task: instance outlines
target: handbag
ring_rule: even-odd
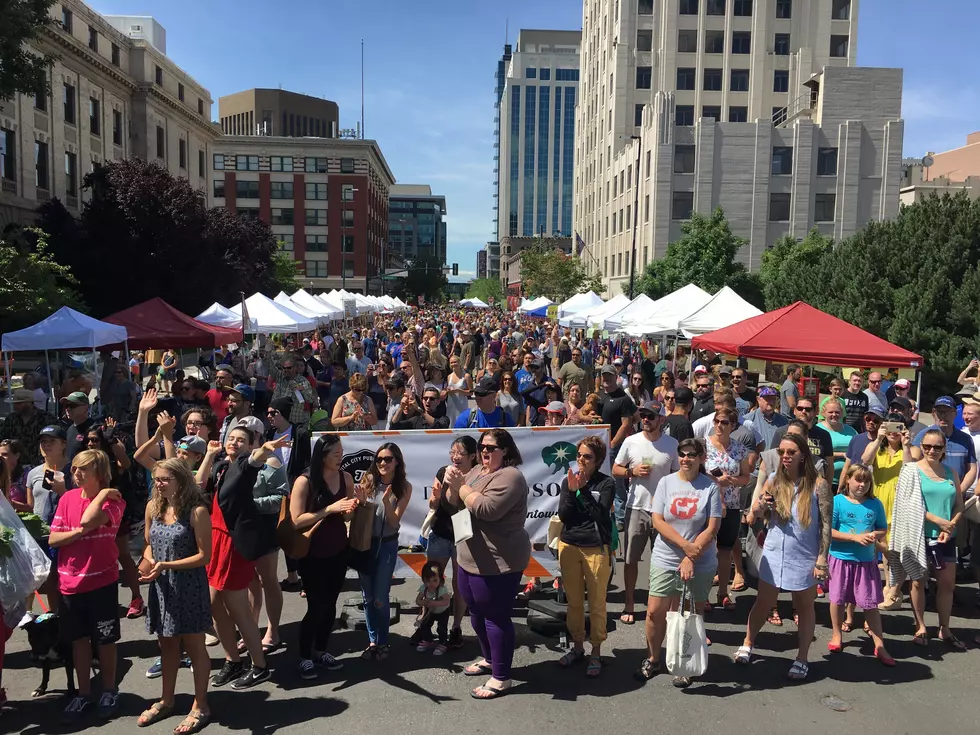
[[[557,552],[561,535],[563,531],[564,525],[559,516],[556,514],[550,517],[548,528],[548,547]]]
[[[703,617],[695,612],[694,603],[689,587],[685,582],[683,589],[678,610],[668,612],[666,616],[667,629],[666,636],[666,665],[668,672],[675,676],[694,677],[703,675],[707,669],[708,657]],[[685,602],[687,600],[689,609],[685,610]]]
[[[289,512],[289,501],[288,497],[282,497],[281,505],[275,533],[277,545],[282,549],[287,556],[295,560],[303,559],[308,555],[312,537],[323,521],[322,518],[310,527],[301,531],[296,529]]]
[[[374,502],[368,501],[354,508],[349,529],[349,546],[353,552],[370,551],[372,538],[376,506]]]
[[[421,539],[427,539],[436,516],[436,510],[430,509],[427,513],[420,527],[420,531],[419,535]]]
[[[975,495],[967,499],[964,508],[963,515],[966,520],[972,523],[980,524],[980,496]]]
[[[473,537],[472,515],[468,509],[463,508],[451,516],[455,542],[457,545],[463,542],[467,541]]]

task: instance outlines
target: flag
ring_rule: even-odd
[[[245,300],[244,292],[241,292],[242,329],[242,343],[244,344],[246,334],[249,330],[250,319],[248,313]]]
[[[644,359],[650,358],[651,351],[649,342],[646,340],[642,340],[639,345],[639,349],[640,353]]]
[[[576,254],[580,256],[586,247],[584,241],[581,237],[578,232],[575,233],[576,245]]]

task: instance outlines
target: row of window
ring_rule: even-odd
[[[313,277],[319,277],[324,278],[328,277],[327,261],[323,260],[305,260],[306,276]],[[350,278],[354,278],[354,266],[353,262],[348,260],[344,262],[344,277]]]
[[[546,68],[526,67],[524,76],[531,79],[536,78],[545,81],[551,80],[551,68]],[[579,81],[579,69],[564,69],[560,68],[555,70],[555,81]]]
[[[818,193],[814,194],[813,222],[831,222],[835,221],[836,199],[836,193]],[[768,221],[773,222],[785,222],[791,220],[791,193],[770,193]],[[671,219],[676,220],[686,220],[690,218],[694,205],[694,193],[674,191],[672,196],[671,209]]]
[[[704,54],[725,54],[725,32],[721,30],[704,30]],[[680,29],[678,33],[677,52],[682,53],[698,53],[699,32],[693,29]],[[751,31],[735,31],[731,33],[730,54],[751,54]],[[836,58],[844,58],[848,56],[849,36],[841,34],[830,35],[830,43],[829,56]],[[785,56],[791,54],[791,33],[774,33],[772,53],[778,56]],[[639,51],[652,50],[652,31],[640,29],[637,33],[637,47]]]
[[[16,181],[17,175],[17,149],[15,132],[5,128],[0,128],[0,180]],[[35,141],[34,150],[35,185],[38,189],[50,191],[50,170],[49,147],[47,143]],[[65,195],[74,197],[78,195],[78,182],[77,155],[67,151],[64,155]]]
[[[65,124],[78,125],[78,118],[77,90],[75,86],[64,82],[63,89],[63,116]],[[102,112],[100,100],[93,98],[89,98],[89,131],[92,136],[101,137],[102,131]],[[112,141],[114,145],[123,145],[123,121],[122,112],[114,109],[112,113]],[[34,105],[36,111],[46,113],[48,112],[48,98],[43,88],[39,88],[35,94]]]
[[[269,156],[269,170],[277,172],[283,172],[304,171],[308,173],[327,173],[328,165],[328,157],[311,157]],[[256,171],[260,170],[260,157],[256,155],[235,155],[213,154],[213,170],[225,170]],[[340,173],[355,173],[355,158],[340,158]]]
[[[702,69],[702,87],[704,91],[722,91],[724,70],[718,68]],[[749,69],[730,69],[730,76],[729,91],[736,92],[747,92],[749,88]],[[695,90],[697,69],[688,67],[679,67],[677,71],[676,85],[678,90]]]
[[[294,182],[270,182],[270,199],[277,200],[294,200]],[[236,198],[260,198],[259,181],[247,181],[241,180],[236,182]],[[327,183],[305,183],[305,199],[309,201],[327,201]],[[220,198],[225,198],[225,179],[214,179],[213,184],[213,197]],[[350,185],[343,185],[341,193],[341,201],[353,201],[356,190]]]
[[[851,0],[833,0],[832,7],[832,19],[839,20],[849,20]],[[727,0],[704,0],[705,14],[711,16],[722,16],[726,15]],[[793,15],[793,0],[775,0],[775,18],[780,19],[791,19]],[[747,17],[752,15],[753,7],[753,0],[732,0],[733,15]],[[700,0],[679,0],[679,14],[684,15],[698,15],[700,7]],[[652,0],[640,0],[639,14],[652,14],[653,4]]]

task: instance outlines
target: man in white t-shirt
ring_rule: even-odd
[[[652,520],[653,498],[657,486],[662,478],[678,470],[677,440],[662,433],[663,420],[661,403],[651,400],[638,409],[641,432],[625,439],[614,461],[613,472],[614,477],[627,480],[629,484],[621,552],[625,561],[624,574],[625,603],[621,621],[627,624],[634,623],[634,592],[638,574],[638,566],[647,545],[652,544],[655,536]]]
[[[972,439],[978,457],[980,457],[980,402],[970,398],[963,399],[963,413],[964,427],[963,431]],[[980,476],[974,484],[972,490],[975,495],[980,485]],[[978,549],[978,557],[976,566],[980,569],[980,549]]]

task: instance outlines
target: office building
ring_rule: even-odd
[[[498,68],[497,91],[499,104],[496,172],[497,196],[497,221],[495,242],[505,237],[571,236],[572,225],[575,108],[578,90],[580,33],[576,31],[542,30],[521,30],[515,50],[507,46]],[[500,253],[490,255],[488,266],[491,276],[498,275]]]
[[[707,214],[720,205],[729,217],[734,233],[750,241],[738,257],[755,270],[766,247],[785,234],[801,237],[814,226],[836,238],[847,237],[869,221],[897,215],[903,129],[901,117],[902,70],[856,68],[858,0],[596,0],[585,0],[583,13],[581,98],[576,115],[575,233],[584,239],[590,272],[602,274],[613,295],[628,286],[634,235],[637,273],[681,236],[681,226],[693,211]]]
[[[44,29],[34,51],[55,57],[47,73],[51,93],[20,94],[9,100],[0,100],[0,226],[9,221],[33,223],[37,206],[52,197],[58,197],[70,212],[77,214],[83,199],[82,178],[100,163],[134,157],[159,164],[203,191],[207,185],[213,142],[221,133],[211,122],[211,98],[209,92],[166,56],[166,32],[153,18],[101,16],[79,0],[63,0],[50,8],[52,23]]]
[[[946,193],[953,195],[965,190],[971,198],[980,198],[980,131],[967,135],[966,145],[944,152],[929,152],[922,158],[908,158],[903,161],[903,174],[901,186],[901,204],[906,205],[915,203],[934,194],[941,196]]]
[[[447,212],[445,196],[433,195],[428,185],[395,184],[389,188],[389,228],[388,251],[403,261],[435,258],[443,265],[446,261],[446,223],[444,219]]]
[[[284,247],[301,266],[303,283],[316,291],[344,288],[349,291],[380,293],[383,252],[388,239],[389,215],[389,190],[395,181],[377,143],[372,140],[229,135],[220,137],[214,146],[213,176],[208,193],[210,206],[224,206],[245,216],[253,216],[269,223]]]
[[[487,278],[487,251],[485,247],[477,252],[476,273],[476,278]]]
[[[252,89],[219,98],[219,123],[224,134],[231,135],[264,135],[280,137],[338,137],[339,108],[335,102],[279,89]]]

